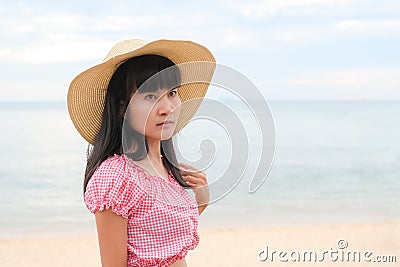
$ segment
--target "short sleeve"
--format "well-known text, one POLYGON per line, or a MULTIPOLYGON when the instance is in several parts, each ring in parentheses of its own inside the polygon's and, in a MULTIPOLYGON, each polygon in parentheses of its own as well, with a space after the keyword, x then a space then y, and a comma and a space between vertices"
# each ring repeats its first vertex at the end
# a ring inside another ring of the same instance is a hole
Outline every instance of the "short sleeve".
POLYGON ((128 219, 138 208, 145 194, 143 190, 137 185, 134 175, 128 168, 125 159, 121 156, 115 154, 114 156, 105 160, 96 170, 89 181, 85 193, 85 202, 89 210, 93 213, 107 209, 111 207, 113 212, 128 219))

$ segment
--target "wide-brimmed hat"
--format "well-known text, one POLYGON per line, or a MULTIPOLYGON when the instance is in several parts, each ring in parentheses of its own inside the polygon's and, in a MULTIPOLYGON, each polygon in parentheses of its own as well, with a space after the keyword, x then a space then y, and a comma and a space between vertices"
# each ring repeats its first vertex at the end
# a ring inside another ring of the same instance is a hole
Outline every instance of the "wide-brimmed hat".
POLYGON ((102 63, 95 66, 81 73, 73 79, 68 90, 67 101, 69 114, 75 127, 83 138, 93 145, 100 129, 106 91, 110 80, 116 69, 124 62, 133 57, 149 54, 164 56, 172 61, 180 69, 182 83, 178 91, 182 104, 179 118, 177 122, 174 134, 183 128, 190 120, 194 115, 202 101, 206 93, 215 69, 215 59, 210 51, 202 45, 191 41, 177 40, 159 40, 148 42, 138 39, 129 39, 121 42, 115 45, 106 56, 102 63))

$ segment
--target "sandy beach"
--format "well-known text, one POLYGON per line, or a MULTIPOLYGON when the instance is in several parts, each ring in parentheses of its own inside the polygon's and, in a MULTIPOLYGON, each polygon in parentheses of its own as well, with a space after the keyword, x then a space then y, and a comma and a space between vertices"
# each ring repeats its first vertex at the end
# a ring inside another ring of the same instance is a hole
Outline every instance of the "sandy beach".
MULTIPOLYGON (((235 228, 204 230, 200 230, 201 240, 196 250, 189 252, 187 259, 188 267, 201 266, 317 266, 375 266, 377 260, 396 261, 398 263, 381 262, 378 266, 397 266, 400 261, 400 222, 380 222, 378 223, 352 224, 327 224, 253 228, 235 228), (315 251, 316 261, 309 262, 310 253, 304 251, 315 251), (361 257, 359 262, 354 252, 359 253, 361 257), (349 263, 346 256, 342 256, 350 254, 349 263), (396 256, 390 258, 377 256, 396 256)), ((83 266, 90 267, 101 266, 96 234, 84 234, 80 235, 55 236, 20 238, 9 238, 0 240, 0 267, 34 267, 38 266, 45 267, 83 266)))

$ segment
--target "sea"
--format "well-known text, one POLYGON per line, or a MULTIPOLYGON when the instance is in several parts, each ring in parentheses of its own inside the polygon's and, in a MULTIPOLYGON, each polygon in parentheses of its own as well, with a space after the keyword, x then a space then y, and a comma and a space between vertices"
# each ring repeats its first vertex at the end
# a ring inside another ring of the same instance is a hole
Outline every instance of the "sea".
MULTIPOLYGON (((185 160, 197 168, 203 167, 210 185, 212 201, 201 215, 199 225, 201 229, 227 229, 237 227, 254 227, 328 223, 337 224, 364 222, 399 221, 400 215, 400 101, 338 100, 332 101, 318 100, 312 101, 272 101, 259 103, 255 113, 250 106, 232 101, 223 104, 233 113, 222 118, 218 105, 208 107, 206 116, 201 116, 187 125, 175 141, 175 150, 179 152, 179 160, 185 160), (253 178, 258 182, 258 189, 249 193, 249 186, 253 178), (272 150, 270 157, 263 158, 261 153, 272 150), (267 118, 271 119, 268 125, 259 124, 267 118), (255 177, 257 169, 261 169, 261 177, 255 177)), ((87 144, 74 128, 69 116, 66 103, 61 102, 47 103, 0 103, 0 119, 2 123, 0 134, 0 200, 1 206, 0 227, 0 237, 95 233, 94 215, 89 212, 83 201, 83 177, 85 168, 87 144)))

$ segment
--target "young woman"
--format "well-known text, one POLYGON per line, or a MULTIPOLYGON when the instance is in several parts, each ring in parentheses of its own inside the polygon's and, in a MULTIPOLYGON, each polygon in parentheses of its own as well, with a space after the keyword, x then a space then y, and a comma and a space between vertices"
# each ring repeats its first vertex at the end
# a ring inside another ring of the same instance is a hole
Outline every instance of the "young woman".
POLYGON ((72 120, 78 131, 92 146, 89 150, 84 182, 84 192, 85 202, 90 211, 95 214, 102 265, 103 267, 136 266, 186 266, 185 255, 199 244, 198 225, 198 218, 208 204, 209 196, 206 174, 189 165, 177 162, 172 140, 173 135, 186 125, 200 104, 198 100, 204 97, 213 73, 215 60, 211 53, 203 46, 189 41, 160 40, 149 43, 136 39, 123 41, 112 48, 102 64, 93 67, 78 75, 71 83, 68 94, 68 109, 72 120), (193 190, 193 196, 188 192, 188 188, 193 190))

